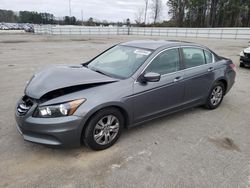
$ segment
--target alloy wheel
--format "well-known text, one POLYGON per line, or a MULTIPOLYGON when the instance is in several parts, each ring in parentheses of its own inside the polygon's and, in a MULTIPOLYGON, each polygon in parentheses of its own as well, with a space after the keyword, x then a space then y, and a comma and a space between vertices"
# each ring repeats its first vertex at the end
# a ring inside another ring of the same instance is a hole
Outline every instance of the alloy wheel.
POLYGON ((211 94, 210 100, 212 105, 215 106, 219 104, 222 99, 223 95, 223 89, 222 87, 218 85, 219 86, 216 86, 213 90, 211 94))
POLYGON ((101 145, 105 145, 109 143, 113 140, 114 140, 117 135, 119 131, 120 125, 119 121, 117 117, 113 115, 108 115, 102 118, 101 118, 95 126, 93 134, 94 134, 94 139, 96 143, 101 145))

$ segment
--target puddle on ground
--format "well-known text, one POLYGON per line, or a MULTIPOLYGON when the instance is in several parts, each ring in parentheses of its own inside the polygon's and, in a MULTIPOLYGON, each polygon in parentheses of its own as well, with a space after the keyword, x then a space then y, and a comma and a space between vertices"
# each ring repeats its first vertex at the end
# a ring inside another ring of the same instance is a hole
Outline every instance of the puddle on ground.
POLYGON ((240 149, 234 142, 231 138, 225 137, 223 138, 208 138, 209 141, 213 143, 219 148, 221 148, 229 150, 233 150, 240 151, 240 149))

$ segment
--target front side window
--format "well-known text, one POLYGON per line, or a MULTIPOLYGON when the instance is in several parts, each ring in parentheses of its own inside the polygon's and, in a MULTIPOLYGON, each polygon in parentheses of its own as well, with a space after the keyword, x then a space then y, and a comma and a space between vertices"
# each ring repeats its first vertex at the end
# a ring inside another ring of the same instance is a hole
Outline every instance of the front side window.
POLYGON ((153 72, 158 73, 162 75, 169 73, 175 72, 179 70, 180 68, 179 51, 176 47, 175 49, 173 49, 167 50, 159 54, 151 63, 148 67, 147 66, 146 72, 153 72))
POLYGON ((109 76, 114 77, 123 78, 127 78, 131 76, 145 61, 150 55, 153 52, 150 50, 142 49, 133 47, 118 45, 114 47, 105 52, 93 60, 88 64, 88 68, 89 68, 95 71, 101 72, 109 76))
POLYGON ((186 68, 189 68, 198 66, 202 65, 206 63, 204 55, 203 50, 198 48, 182 48, 183 52, 184 60, 186 68))

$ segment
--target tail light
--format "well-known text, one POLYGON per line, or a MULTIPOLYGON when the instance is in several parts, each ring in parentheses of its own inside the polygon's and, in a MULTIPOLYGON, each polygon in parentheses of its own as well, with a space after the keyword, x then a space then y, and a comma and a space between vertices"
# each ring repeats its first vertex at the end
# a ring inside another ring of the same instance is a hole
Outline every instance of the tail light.
POLYGON ((236 71, 236 67, 234 63, 231 63, 230 66, 234 71, 236 71))

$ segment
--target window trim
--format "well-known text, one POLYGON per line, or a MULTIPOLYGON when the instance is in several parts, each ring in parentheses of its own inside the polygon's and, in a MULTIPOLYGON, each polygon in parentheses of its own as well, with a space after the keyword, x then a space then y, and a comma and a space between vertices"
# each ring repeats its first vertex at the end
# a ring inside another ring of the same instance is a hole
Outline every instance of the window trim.
POLYGON ((200 50, 205 50, 209 52, 213 55, 213 62, 208 64, 212 64, 216 63, 214 54, 208 49, 201 47, 197 46, 181 45, 180 46, 170 47, 162 50, 157 53, 148 63, 139 74, 140 75, 136 78, 134 83, 139 83, 138 79, 142 76, 142 73, 143 75, 146 69, 155 58, 161 53, 168 50, 177 48, 179 52, 180 60, 180 70, 175 72, 169 73, 162 75, 161 76, 161 77, 165 77, 165 76, 177 73, 183 72, 190 69, 194 69, 198 67, 200 67, 206 65, 208 65, 206 64, 208 63, 197 66, 188 68, 185 68, 185 63, 183 57, 184 59, 183 55, 182 48, 186 47, 195 48, 202 49, 200 50))

